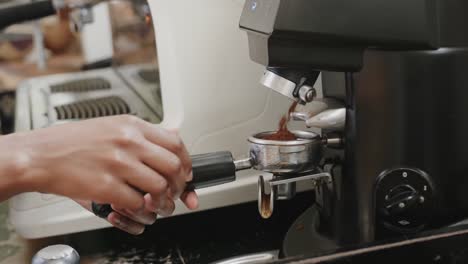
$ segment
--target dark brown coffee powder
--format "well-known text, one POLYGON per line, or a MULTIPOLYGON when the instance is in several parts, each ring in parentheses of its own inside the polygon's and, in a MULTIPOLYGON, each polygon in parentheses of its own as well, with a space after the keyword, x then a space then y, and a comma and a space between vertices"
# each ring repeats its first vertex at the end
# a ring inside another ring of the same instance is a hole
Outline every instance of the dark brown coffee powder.
POLYGON ((294 102, 289 109, 287 115, 282 117, 282 118, 279 123, 279 127, 278 131, 272 134, 263 137, 263 139, 270 140, 286 141, 295 140, 297 139, 295 135, 288 130, 288 125, 290 118, 291 113, 293 113, 296 109, 298 103, 294 102))

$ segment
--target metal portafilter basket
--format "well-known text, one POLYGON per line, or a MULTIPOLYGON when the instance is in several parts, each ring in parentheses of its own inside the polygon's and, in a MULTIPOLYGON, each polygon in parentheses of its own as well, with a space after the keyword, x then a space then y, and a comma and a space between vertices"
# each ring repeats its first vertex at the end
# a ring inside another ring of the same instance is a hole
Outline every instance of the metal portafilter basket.
POLYGON ((321 172, 318 165, 322 157, 323 146, 336 146, 341 145, 341 140, 322 138, 316 133, 305 131, 292 131, 296 138, 296 140, 281 141, 277 140, 269 140, 263 139, 276 132, 265 132, 254 135, 249 138, 250 152, 250 157, 254 169, 271 173, 275 176, 267 185, 262 175, 258 181, 258 208, 260 215, 264 218, 269 218, 273 212, 275 199, 288 199, 295 195, 296 182, 303 181, 323 181, 327 183, 331 181, 330 174, 321 172), (269 185, 269 193, 265 188, 269 185))
MULTIPOLYGON (((249 157, 245 159, 235 160, 230 152, 226 151, 197 155, 192 156, 193 176, 193 180, 187 184, 187 190, 191 190, 209 187, 235 181, 236 177, 236 171, 244 170, 253 168, 253 169, 275 174, 288 175, 298 175, 303 172, 312 171, 316 169, 321 159, 322 146, 328 142, 315 133, 304 131, 292 131, 297 139, 288 141, 266 140, 265 137, 275 132, 265 132, 254 135, 248 139, 249 145, 249 157)), ((273 200, 276 199, 275 195, 264 196, 263 176, 259 178, 259 210, 266 219, 267 214, 263 214, 268 207, 270 212, 273 210, 273 200), (266 198, 268 200, 270 204, 265 203, 266 198)), ((106 218, 112 211, 111 205, 106 204, 99 204, 93 203, 92 207, 93 211, 98 217, 106 218)), ((298 179, 301 180, 329 177, 329 174, 323 173, 308 175, 298 179)), ((283 179, 284 184, 292 183, 295 179, 283 179)), ((277 185, 283 184, 280 180, 277 185)))

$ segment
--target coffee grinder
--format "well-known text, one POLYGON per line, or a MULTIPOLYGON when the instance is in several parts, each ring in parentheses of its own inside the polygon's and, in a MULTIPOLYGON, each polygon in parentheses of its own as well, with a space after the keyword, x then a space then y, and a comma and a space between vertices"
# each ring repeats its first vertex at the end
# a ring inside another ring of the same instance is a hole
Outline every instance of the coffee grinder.
POLYGON ((324 129, 322 133, 338 132, 344 143, 342 151, 326 151, 320 167, 331 174, 333 183, 330 192, 317 192, 316 204, 302 215, 291 228, 284 242, 283 251, 284 256, 316 254, 350 245, 362 244, 453 225, 468 217, 468 196, 465 191, 468 187, 468 106, 465 101, 468 96, 468 34, 465 30, 468 26, 468 2, 463 0, 417 0, 413 1, 359 0, 354 1, 334 0, 246 0, 239 26, 247 32, 251 59, 267 68, 261 82, 270 88, 299 102, 306 103, 307 95, 321 74, 324 97, 340 100, 346 105, 344 130, 324 129))

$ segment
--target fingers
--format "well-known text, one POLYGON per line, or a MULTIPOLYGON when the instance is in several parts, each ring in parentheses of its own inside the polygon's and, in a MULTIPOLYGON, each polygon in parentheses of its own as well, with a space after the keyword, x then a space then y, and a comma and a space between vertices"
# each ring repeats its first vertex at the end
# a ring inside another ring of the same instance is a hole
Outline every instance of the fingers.
POLYGON ((182 168, 183 168, 186 176, 185 181, 190 181, 189 175, 192 169, 191 160, 190 156, 185 145, 176 131, 169 131, 157 126, 153 124, 142 121, 140 125, 140 129, 141 129, 145 138, 152 143, 160 146, 168 150, 176 155, 180 159, 182 168))
MULTIPOLYGON (((117 228, 128 233, 135 235, 139 235, 143 233, 145 229, 145 226, 154 224, 157 220, 157 216, 155 213, 149 212, 145 210, 141 210, 137 212, 131 211, 127 209, 120 209, 113 205, 112 207, 114 211, 107 217, 107 221, 117 228)), ((91 212, 92 212, 91 201, 76 199, 74 201, 84 208, 91 212)))
POLYGON ((176 131, 168 131, 162 128, 149 123, 145 123, 147 124, 143 128, 143 133, 146 139, 155 144, 167 149, 168 150, 180 157, 182 162, 182 166, 189 172, 191 169, 191 160, 185 145, 176 131))
POLYGON ((155 199, 151 194, 147 194, 144 196, 145 204, 145 210, 156 213, 158 212, 160 207, 165 205, 166 202, 165 199, 155 199))
POLYGON ((145 230, 145 225, 136 222, 132 220, 127 217, 120 214, 116 212, 112 212, 108 217, 107 219, 109 223, 110 223, 117 228, 133 235, 141 235, 145 230))
POLYGON ((172 215, 175 209, 175 203, 172 199, 167 196, 166 195, 167 199, 156 200, 152 198, 151 194, 148 194, 144 196, 145 202, 145 209, 152 212, 155 212, 160 215, 166 217, 172 215))
MULTIPOLYGON (((125 135, 124 140, 120 140, 121 145, 125 147, 137 146, 135 158, 146 166, 132 171, 128 176, 123 176, 127 180, 129 184, 140 190, 151 194, 145 206, 153 211, 159 209, 158 213, 162 215, 170 215, 174 210, 174 200, 178 200, 185 190, 186 182, 191 181, 193 177, 191 158, 186 147, 176 131, 169 131, 153 124, 144 121, 140 119, 131 118, 126 121, 131 121, 132 127, 137 128, 139 132, 135 134, 128 132, 125 135), (167 195, 168 199, 160 195, 164 192, 166 188, 170 190, 167 195)), ((196 208, 198 205, 198 199, 195 193, 191 193, 184 196, 183 200, 188 208, 196 208)))
POLYGON ((123 183, 116 184, 112 187, 106 189, 106 191, 96 195, 97 199, 96 198, 95 202, 102 203, 106 203, 113 204, 119 208, 127 208, 130 210, 138 211, 144 207, 144 200, 143 195, 128 185, 122 182, 123 183))
POLYGON ((193 210, 194 210, 198 209, 199 203, 197 194, 194 192, 186 192, 181 195, 181 199, 182 201, 188 209, 193 210))
MULTIPOLYGON (((145 209, 151 212, 155 212, 163 216, 168 216, 172 215, 175 209, 175 204, 173 200, 169 198, 165 200, 156 200, 152 198, 151 194, 147 194, 144 196, 145 204, 145 209)), ((194 192, 186 192, 181 195, 181 201, 185 204, 188 209, 193 210, 198 209, 199 203, 197 194, 194 192)))
POLYGON ((141 156, 141 161, 155 171, 159 172, 168 182, 173 196, 176 200, 184 190, 187 176, 186 175, 187 173, 182 166, 180 159, 176 155, 169 151, 159 146, 149 143, 145 145, 145 148, 141 156))
POLYGON ((166 217, 170 216, 174 213, 175 209, 175 202, 173 200, 169 199, 168 199, 166 204, 158 210, 158 214, 164 217, 166 217))
MULTIPOLYGON (((167 199, 166 195, 169 188, 169 184, 166 178, 162 176, 155 170, 147 166, 143 163, 135 160, 136 161, 128 161, 130 165, 124 169, 119 172, 122 176, 130 185, 146 194, 146 193, 150 193, 154 199, 167 199)), ((123 208, 129 208, 127 207, 120 207, 123 208)))
POLYGON ((112 206, 113 210, 120 214, 120 215, 124 216, 137 223, 144 225, 152 225, 156 222, 157 218, 157 216, 155 213, 142 209, 138 211, 133 211, 126 209, 117 208, 114 206, 112 206))
POLYGON ((192 168, 192 161, 189 153, 185 145, 181 139, 177 131, 169 131, 177 137, 179 138, 179 144, 181 144, 180 149, 179 147, 180 153, 175 152, 177 153, 174 154, 179 154, 179 156, 182 162, 183 167, 185 168, 187 172, 185 180, 188 182, 188 181, 192 181, 193 177, 192 168))

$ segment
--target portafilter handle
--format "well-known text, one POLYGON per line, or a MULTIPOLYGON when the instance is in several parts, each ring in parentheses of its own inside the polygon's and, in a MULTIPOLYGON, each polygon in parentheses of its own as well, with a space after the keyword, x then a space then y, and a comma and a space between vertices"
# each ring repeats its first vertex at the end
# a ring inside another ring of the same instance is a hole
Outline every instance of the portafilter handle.
MULTIPOLYGON (((187 191, 203 188, 224 184, 230 182, 235 181, 236 177, 236 171, 250 169, 252 166, 250 159, 234 161, 231 152, 223 151, 224 152, 219 152, 196 155, 191 156, 193 173, 193 180, 187 183, 186 188, 187 191)), ((109 204, 99 204, 92 202, 92 209, 93 213, 102 218, 107 218, 109 214, 113 211, 109 204)))

